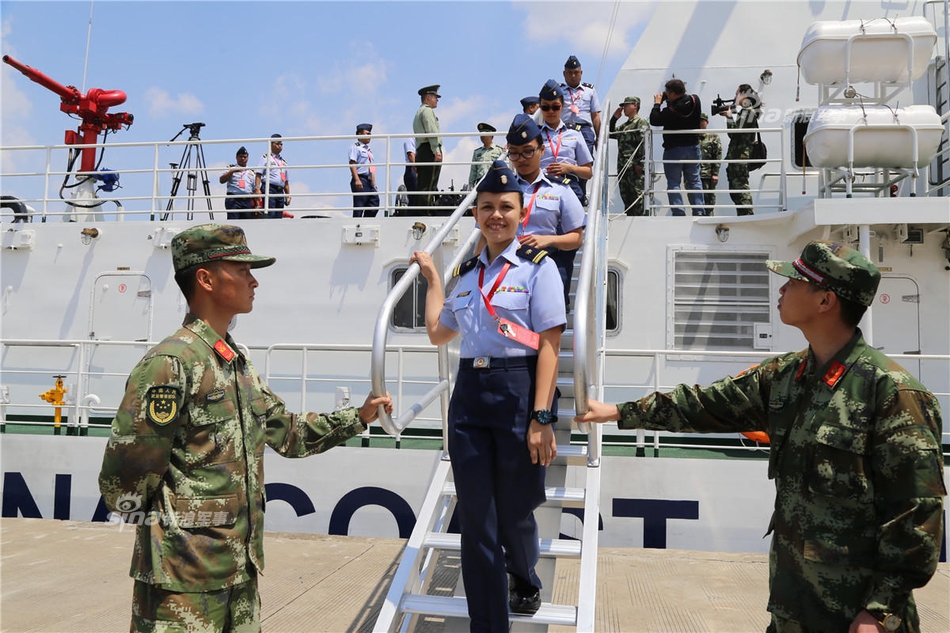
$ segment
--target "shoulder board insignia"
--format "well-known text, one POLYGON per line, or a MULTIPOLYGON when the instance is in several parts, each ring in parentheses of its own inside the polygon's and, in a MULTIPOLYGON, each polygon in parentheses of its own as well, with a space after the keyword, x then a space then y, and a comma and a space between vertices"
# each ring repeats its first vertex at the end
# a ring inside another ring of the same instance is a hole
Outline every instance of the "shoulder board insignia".
POLYGON ((583 82, 582 85, 588 88, 594 89, 594 85, 591 83, 583 82))
POLYGON ((846 367, 838 361, 834 361, 827 372, 822 379, 829 387, 834 387, 840 380, 843 376, 846 370, 846 367))
POLYGON ((474 269, 478 262, 478 256, 476 256, 456 266, 453 272, 453 277, 458 277, 474 269))
POLYGON ((756 369, 762 364, 760 363, 751 366, 745 369, 744 369, 737 374, 736 374, 735 378, 739 378, 741 377, 750 371, 756 369))
POLYGON ((235 357, 235 352, 225 343, 223 339, 219 339, 213 346, 213 349, 227 362, 231 362, 235 357))
POLYGON ((539 264, 544 258, 548 256, 548 251, 529 246, 522 246, 517 250, 517 254, 522 258, 532 262, 532 263, 539 264))
POLYGON ((802 359, 794 379, 796 381, 800 380, 804 373, 806 368, 807 363, 807 359, 802 359))
POLYGON ((174 420, 179 415, 179 402, 181 394, 180 389, 176 386, 168 385, 150 387, 145 397, 146 418, 158 426, 165 426, 174 420))

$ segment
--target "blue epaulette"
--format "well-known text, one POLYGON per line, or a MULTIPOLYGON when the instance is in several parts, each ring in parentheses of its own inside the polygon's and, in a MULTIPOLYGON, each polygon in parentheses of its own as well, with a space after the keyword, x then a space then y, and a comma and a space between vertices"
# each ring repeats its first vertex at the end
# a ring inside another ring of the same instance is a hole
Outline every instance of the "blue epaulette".
POLYGON ((534 247, 523 245, 517 250, 517 254, 522 258, 536 264, 540 264, 543 259, 549 255, 548 251, 534 247))
POLYGON ((480 257, 476 256, 456 266, 453 272, 453 277, 458 277, 474 269, 478 262, 479 258, 480 257))

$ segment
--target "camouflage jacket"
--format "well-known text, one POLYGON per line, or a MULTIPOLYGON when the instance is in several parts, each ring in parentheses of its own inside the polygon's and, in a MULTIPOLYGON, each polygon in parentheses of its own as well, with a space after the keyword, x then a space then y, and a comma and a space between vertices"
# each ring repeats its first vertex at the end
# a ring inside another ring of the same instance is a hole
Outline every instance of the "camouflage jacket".
POLYGON ((616 139, 618 143, 617 164, 618 173, 623 170, 633 155, 633 165, 643 165, 645 154, 645 132, 651 128, 647 120, 637 115, 618 127, 616 125, 618 119, 611 118, 609 122, 609 137, 616 139))
POLYGON ((861 609, 878 609, 897 614, 906 621, 902 631, 919 631, 912 589, 925 585, 935 572, 940 553, 945 490, 941 448, 941 418, 936 398, 904 369, 868 345, 859 332, 825 367, 818 368, 810 350, 775 357, 733 378, 725 378, 706 388, 681 385, 669 394, 658 393, 621 405, 621 427, 692 432, 767 431, 770 437, 769 477, 776 482, 776 499, 771 523, 770 586, 769 611, 816 631, 845 631, 861 609))
POLYGON ((237 350, 230 336, 222 340, 207 323, 189 314, 182 328, 148 352, 129 375, 125 395, 115 417, 99 477, 99 486, 107 508, 138 524, 130 576, 170 591, 213 591, 249 580, 250 564, 263 571, 264 484, 263 459, 265 443, 285 457, 302 457, 321 452, 364 431, 355 407, 325 415, 313 413, 293 414, 286 411, 284 402, 267 388, 249 361, 237 350))
POLYGON ((494 144, 488 148, 481 146, 473 150, 472 164, 468 181, 470 189, 474 188, 488 170, 493 161, 500 158, 504 153, 504 148, 494 144))
MULTIPOLYGON (((756 139, 757 133, 731 132, 727 134, 730 139, 726 159, 738 159, 749 158, 752 145, 756 139)), ((751 108, 741 108, 733 119, 727 119, 727 128, 731 130, 758 128, 759 110, 751 108)))
POLYGON ((722 144, 719 135, 707 132, 700 136, 700 142, 701 156, 704 161, 714 161, 716 162, 701 163, 700 170, 700 174, 701 178, 707 179, 719 174, 722 156, 722 144))

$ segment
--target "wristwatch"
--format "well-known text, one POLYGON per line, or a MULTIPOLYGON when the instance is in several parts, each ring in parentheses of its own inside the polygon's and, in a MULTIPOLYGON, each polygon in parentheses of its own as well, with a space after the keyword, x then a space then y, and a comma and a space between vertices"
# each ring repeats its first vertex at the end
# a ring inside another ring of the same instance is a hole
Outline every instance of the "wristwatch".
POLYGON ((556 422, 558 418, 548 409, 534 410, 531 415, 531 420, 536 420, 543 425, 547 425, 556 422))
POLYGON ((869 611, 870 614, 877 619, 882 628, 890 633, 896 632, 901 627, 902 619, 898 616, 894 614, 882 611, 869 611))

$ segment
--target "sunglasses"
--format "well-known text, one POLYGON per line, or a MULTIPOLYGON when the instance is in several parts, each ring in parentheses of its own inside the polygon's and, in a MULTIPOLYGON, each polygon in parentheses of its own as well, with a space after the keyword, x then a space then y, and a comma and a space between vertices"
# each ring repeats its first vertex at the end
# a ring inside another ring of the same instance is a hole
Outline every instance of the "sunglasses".
POLYGON ((558 104, 555 104, 551 105, 541 105, 540 108, 541 110, 546 112, 549 111, 557 111, 561 110, 562 105, 558 104))

